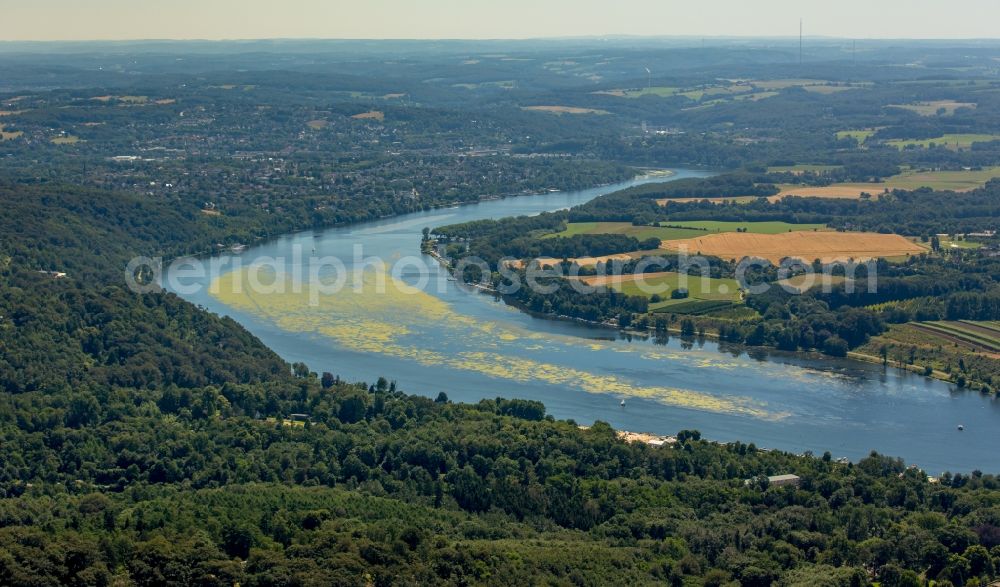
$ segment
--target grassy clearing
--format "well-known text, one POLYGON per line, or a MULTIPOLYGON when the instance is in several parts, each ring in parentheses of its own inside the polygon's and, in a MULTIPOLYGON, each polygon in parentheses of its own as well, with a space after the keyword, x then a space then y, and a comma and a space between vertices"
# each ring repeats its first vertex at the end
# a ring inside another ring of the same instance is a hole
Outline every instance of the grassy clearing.
POLYGON ((308 127, 312 130, 321 130, 325 128, 329 125, 329 122, 325 120, 311 120, 306 123, 308 127))
POLYGON ((860 129, 858 130, 846 130, 837 132, 836 136, 838 140, 842 140, 846 138, 853 138, 859 145, 864 143, 880 129, 860 129))
POLYGON ((982 247, 984 243, 973 241, 952 239, 945 235, 943 236, 939 235, 940 245, 942 249, 959 249, 974 250, 982 247))
POLYGON ((547 235, 543 238, 571 237, 575 235, 590 234, 621 234, 634 237, 639 240, 644 240, 650 238, 657 238, 663 241, 690 238, 705 233, 700 230, 645 226, 636 226, 626 222, 587 222, 583 223, 569 223, 563 232, 547 235))
POLYGON ((607 111, 599 109, 586 108, 566 106, 556 106, 541 105, 537 106, 532 106, 522 107, 522 110, 537 112, 542 112, 559 115, 567 114, 576 115, 592 114, 597 115, 606 115, 611 113, 607 111))
POLYGON ((60 145, 71 145, 80 142, 80 138, 74 135, 66 135, 53 138, 49 141, 53 144, 60 145))
POLYGON ((650 297, 657 295, 665 300, 657 303, 658 307, 691 299, 734 302, 740 299, 739 283, 732 279, 715 279, 684 275, 674 272, 659 272, 638 275, 586 278, 579 278, 589 285, 604 285, 628 295, 650 297), (672 291, 686 288, 690 297, 678 300, 669 299, 672 291))
POLYGON ((1000 140, 1000 135, 988 134, 946 134, 936 138, 919 140, 915 139, 898 139, 886 141, 886 144, 893 146, 901 150, 908 147, 928 148, 934 145, 954 150, 966 150, 971 148, 974 143, 981 142, 987 142, 1000 140))
POLYGON ((779 92, 771 91, 764 92, 756 92, 748 94, 735 95, 732 100, 739 101, 750 101, 754 102, 773 97, 779 95, 779 92))
POLYGON ((812 85, 808 86, 803 86, 804 91, 826 95, 847 91, 860 89, 860 86, 838 85, 812 85))
POLYGON ((2 124, 0 124, 0 141, 4 141, 17 139, 23 135, 23 131, 5 131, 5 126, 2 124))
POLYGON ((818 288, 831 287, 845 282, 845 277, 840 275, 806 274, 802 274, 781 280, 775 282, 777 285, 796 290, 800 293, 804 293, 810 290, 818 288))
POLYGON ((373 110, 371 111, 364 112, 351 116, 352 119, 361 120, 372 120, 383 121, 385 117, 384 113, 380 111, 373 110))
POLYGON ((797 231, 811 231, 828 230, 825 224, 794 224, 780 221, 748 222, 702 221, 680 221, 667 223, 672 227, 692 228, 714 233, 737 232, 737 229, 742 229, 746 232, 760 234, 776 234, 797 231))
POLYGON ((908 110, 927 117, 934 116, 949 116, 954 114, 957 109, 962 108, 977 108, 977 103, 961 102, 950 100, 939 100, 937 101, 928 101, 909 104, 893 105, 889 105, 888 107, 908 110))

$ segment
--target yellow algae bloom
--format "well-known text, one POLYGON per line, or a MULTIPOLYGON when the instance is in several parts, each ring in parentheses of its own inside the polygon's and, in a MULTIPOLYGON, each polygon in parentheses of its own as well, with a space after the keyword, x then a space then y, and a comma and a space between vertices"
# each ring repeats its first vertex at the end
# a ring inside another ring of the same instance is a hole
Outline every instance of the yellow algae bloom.
MULTIPOLYGON (((596 351, 624 350, 618 347, 569 336, 535 332, 477 320, 458 313, 445 301, 400 282, 382 270, 370 269, 361 274, 350 275, 337 293, 318 296, 311 289, 329 284, 300 283, 295 288, 288 277, 272 276, 268 292, 254 291, 248 278, 249 268, 219 276, 210 290, 219 301, 234 309, 265 319, 290 332, 311 333, 333 340, 340 348, 412 361, 422 365, 473 372, 501 379, 525 382, 539 381, 589 393, 643 398, 678 407, 768 419, 781 419, 788 414, 770 412, 761 404, 748 399, 666 387, 637 386, 612 375, 601 374, 506 353, 502 349, 560 351, 567 347, 586 348, 596 351), (463 350, 447 352, 428 347, 426 341, 407 340, 432 328, 439 331, 441 340, 459 341, 463 350), (539 341, 534 345, 523 347, 516 344, 525 340, 539 341)), ((690 355, 654 352, 649 354, 691 359, 690 355)), ((705 357, 701 366, 719 366, 705 357)))

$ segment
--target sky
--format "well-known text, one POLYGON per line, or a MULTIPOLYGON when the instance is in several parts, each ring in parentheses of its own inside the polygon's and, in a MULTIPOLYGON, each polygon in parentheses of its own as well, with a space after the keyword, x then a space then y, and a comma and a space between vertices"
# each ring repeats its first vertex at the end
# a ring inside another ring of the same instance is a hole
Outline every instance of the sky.
POLYGON ((501 38, 505 39, 616 35, 679 36, 797 36, 800 16, 804 21, 805 35, 858 38, 997 38, 1000 19, 1000 0, 739 0, 143 0, 0 0, 0 40, 248 39, 281 38, 356 38, 379 39, 501 38))

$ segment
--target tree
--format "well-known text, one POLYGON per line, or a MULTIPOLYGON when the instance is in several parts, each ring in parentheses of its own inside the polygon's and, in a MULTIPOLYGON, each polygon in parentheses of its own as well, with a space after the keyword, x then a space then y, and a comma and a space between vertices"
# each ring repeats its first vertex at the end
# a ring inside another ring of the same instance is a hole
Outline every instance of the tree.
POLYGON ((321 379, 321 385, 323 389, 329 389, 334 386, 336 380, 334 374, 327 372, 323 372, 321 379))

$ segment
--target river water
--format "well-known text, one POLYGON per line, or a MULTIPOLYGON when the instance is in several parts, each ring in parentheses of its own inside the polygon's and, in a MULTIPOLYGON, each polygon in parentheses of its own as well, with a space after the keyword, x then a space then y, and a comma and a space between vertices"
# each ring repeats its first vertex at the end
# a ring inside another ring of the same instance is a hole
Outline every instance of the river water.
MULTIPOLYGON (((221 271, 182 279, 178 272, 168 273, 165 285, 192 302, 238 321, 286 360, 306 363, 316 372, 329 371, 351 381, 373 381, 380 376, 395 380, 402 390, 434 397, 443 390, 453 402, 500 397, 541 400, 552 415, 586 424, 603 419, 618 429, 665 434, 695 428, 712 440, 754 442, 757 446, 859 459, 872 451, 902 457, 934 474, 947 470, 1000 472, 994 427, 1000 422, 1000 402, 921 376, 853 361, 763 351, 722 349, 712 341, 654 341, 578 324, 531 317, 485 295, 457 286, 431 258, 418 254, 422 228, 475 220, 532 214, 569 207, 627 185, 664 179, 646 178, 603 188, 507 199, 412 214, 345 227, 292 234, 220 260, 221 271), (305 268, 309 257, 337 257, 347 269, 346 287, 333 295, 321 295, 315 283, 329 285, 342 270, 338 267, 305 268), (373 269, 372 257, 384 260, 388 271, 373 269), (367 271, 353 273, 359 259, 367 271), (255 261, 264 267, 258 270, 248 269, 255 261)), ((677 170, 672 179, 701 176, 700 172, 677 170)))

